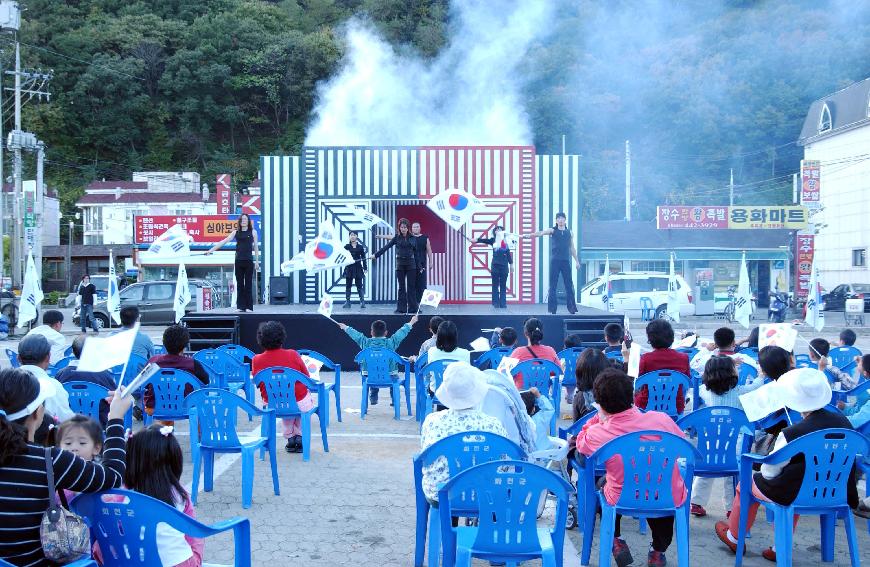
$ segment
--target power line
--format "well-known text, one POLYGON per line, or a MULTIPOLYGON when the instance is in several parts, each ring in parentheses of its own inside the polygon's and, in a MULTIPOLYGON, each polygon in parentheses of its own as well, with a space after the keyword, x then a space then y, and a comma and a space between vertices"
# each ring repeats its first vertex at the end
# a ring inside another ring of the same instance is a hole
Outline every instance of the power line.
MULTIPOLYGON (((147 79, 118 70, 106 65, 74 57, 52 50, 48 48, 26 43, 19 41, 19 44, 30 48, 48 53, 69 60, 104 69, 122 76, 138 80, 143 82, 147 82, 147 79)), ((0 40, 7 41, 5 42, 15 44, 15 39, 0 36, 0 40)))

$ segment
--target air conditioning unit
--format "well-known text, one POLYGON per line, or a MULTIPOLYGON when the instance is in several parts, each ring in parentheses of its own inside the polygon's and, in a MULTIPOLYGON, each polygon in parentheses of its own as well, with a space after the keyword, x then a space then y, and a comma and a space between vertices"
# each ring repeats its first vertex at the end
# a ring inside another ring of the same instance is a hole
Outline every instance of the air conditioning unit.
POLYGON ((20 27, 20 22, 21 14, 18 2, 10 0, 0 0, 0 30, 5 31, 18 31, 20 27))

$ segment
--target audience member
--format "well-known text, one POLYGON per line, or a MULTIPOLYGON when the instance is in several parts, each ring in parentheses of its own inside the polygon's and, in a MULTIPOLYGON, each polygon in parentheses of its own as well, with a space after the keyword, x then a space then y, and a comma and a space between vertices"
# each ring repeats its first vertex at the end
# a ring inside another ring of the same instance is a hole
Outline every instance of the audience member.
MULTIPOLYGON (((60 448, 71 452, 81 459, 90 462, 96 460, 102 452, 104 440, 103 436, 104 428, 97 422, 90 418, 83 415, 75 415, 58 426, 56 437, 56 446, 60 448)), ((79 493, 69 490, 63 490, 67 503, 79 493)))
MULTIPOLYGON (((71 361, 68 366, 60 370, 56 376, 57 381, 63 384, 76 381, 87 382, 99 385, 104 387, 111 391, 115 390, 116 384, 115 379, 109 371, 93 372, 79 371, 77 367, 87 336, 83 334, 75 338, 72 344, 72 350, 76 360, 71 361)), ((101 400, 99 409, 100 419, 100 424, 103 428, 107 424, 108 408, 108 402, 105 400, 101 400)))
POLYGON ((623 342, 625 335, 623 327, 617 323, 608 323, 604 328, 604 338, 607 345, 604 350, 604 353, 617 352, 621 352, 623 342))
POLYGON ((430 318, 428 326, 431 336, 427 340, 423 342, 419 350, 418 355, 415 359, 421 357, 429 351, 429 349, 435 346, 437 338, 437 332, 440 324, 446 320, 439 316, 434 316, 430 318))
MULTIPOLYGON (((857 429, 870 422, 870 393, 865 392, 858 396, 854 403, 845 402, 841 402, 837 405, 847 417, 854 428, 857 429)), ((862 356, 859 360, 859 365, 858 369, 861 376, 866 380, 870 380, 870 354, 862 356)))
MULTIPOLYGON (((659 370, 669 370, 682 373, 687 377, 691 376, 688 356, 671 348, 674 341, 674 332, 670 323, 663 319, 656 319, 648 323, 646 330, 648 342, 654 351, 642 354, 640 358, 639 375, 659 370)), ((635 393, 635 405, 641 409, 645 409, 647 405, 649 392, 647 387, 643 386, 635 393)), ((678 413, 682 414, 685 403, 685 394, 681 385, 678 390, 676 404, 678 413)))
MULTIPOLYGON (((425 449, 436 442, 453 434, 468 431, 481 431, 488 432, 507 437, 507 431, 497 419, 477 409, 488 392, 486 380, 481 371, 466 363, 453 363, 445 369, 443 381, 436 392, 437 399, 448 409, 429 414, 424 421, 421 430, 421 449, 425 449)), ((450 478, 446 460, 442 458, 423 470, 422 488, 427 499, 437 503, 439 487, 450 478)))
POLYGON ((40 335, 45 337, 51 346, 51 355, 50 364, 55 364, 65 357, 65 352, 67 348, 66 338, 60 332, 62 328, 64 319, 63 314, 57 310, 46 310, 43 314, 43 324, 30 330, 25 337, 35 335, 40 335))
MULTIPOLYGON (((154 356, 155 350, 152 340, 140 330, 136 334, 133 345, 132 353, 141 357, 147 361, 154 356)), ((121 328, 118 332, 122 332, 128 330, 133 329, 140 318, 140 312, 138 307, 132 306, 126 306, 120 309, 121 328)))
POLYGON ((551 401, 546 396, 542 396, 536 387, 533 387, 527 391, 519 392, 525 404, 526 411, 531 418, 535 428, 535 438, 534 451, 545 451, 550 449, 554 445, 549 436, 551 421, 555 411, 551 401))
POLYGON ((839 346, 854 346, 857 339, 857 336, 854 330, 848 328, 841 331, 839 335, 839 346))
MULTIPOLYGON (((418 316, 414 315, 409 322, 401 327, 388 339, 386 323, 382 320, 376 320, 371 325, 371 337, 367 337, 357 330, 343 323, 337 323, 339 327, 347 333, 362 350, 372 347, 384 348, 395 351, 411 330, 418 320, 418 316)), ((369 401, 370 405, 377 405, 379 388, 370 388, 369 401)), ((397 365, 391 360, 390 371, 392 376, 398 376, 397 365)), ((360 370, 363 375, 368 374, 364 363, 360 365, 360 370)))
POLYGON ((714 343, 700 346, 698 351, 691 360, 690 365, 690 369, 700 374, 703 372, 707 363, 714 354, 730 356, 736 360, 740 364, 748 364, 757 369, 757 363, 752 357, 738 353, 735 334, 731 328, 725 327, 720 327, 714 331, 714 343))
POLYGON ((441 360, 449 360, 465 362, 470 364, 470 352, 466 349, 458 347, 458 327, 451 321, 443 321, 438 327, 435 346, 429 349, 428 354, 428 362, 430 363, 441 360))
POLYGON ((758 359, 759 365, 762 375, 769 379, 774 381, 778 380, 781 376, 795 367, 795 360, 793 354, 778 346, 768 345, 760 350, 758 359))
POLYGON ((587 348, 578 358, 575 370, 577 389, 573 401, 573 421, 576 421, 589 412, 594 410, 593 384, 596 377, 603 371, 608 368, 614 367, 614 362, 607 358, 603 352, 597 349, 587 348))
POLYGON ((48 340, 42 335, 28 335, 21 340, 18 346, 18 355, 21 365, 21 369, 28 371, 38 379, 51 382, 54 387, 53 394, 45 400, 45 411, 56 420, 63 421, 70 418, 76 414, 70 409, 68 393, 56 379, 49 376, 46 371, 49 366, 51 347, 48 340))
POLYGON ((518 336, 515 329, 511 327, 499 328, 501 327, 496 327, 493 332, 490 338, 490 348, 501 347, 505 347, 516 348, 518 336))
MULTIPOLYGON (((593 388, 594 398, 599 407, 598 414, 590 419, 577 436, 576 447, 578 452, 587 457, 610 441, 622 435, 638 431, 649 430, 666 432, 683 437, 683 432, 668 415, 657 411, 642 412, 632 404, 633 396, 633 379, 621 370, 608 367, 595 378, 593 388)), ((648 565, 665 565, 665 552, 673 540, 674 517, 647 518, 652 536, 652 542, 648 557, 648 565)), ((623 483, 623 463, 616 456, 605 462, 605 481, 602 491, 609 505, 618 503, 623 483)), ((612 553, 617 565, 624 567, 632 563, 633 559, 625 540, 620 537, 620 525, 621 515, 617 515, 614 534, 612 553)), ((674 504, 679 507, 685 501, 687 492, 678 470, 678 463, 674 463, 671 485, 674 504)))
MULTIPOLYGON (((43 421, 44 402, 56 395, 56 383, 19 369, 0 370, 0 507, 3 511, 3 528, 0 532, 0 557, 18 565, 49 565, 40 543, 40 527, 43 514, 49 507, 49 495, 46 472, 46 448, 34 443, 34 436, 43 421)), ((125 449, 123 417, 130 408, 131 398, 121 398, 117 392, 111 402, 102 463, 88 462, 71 452, 54 447, 49 450, 56 489, 90 493, 120 487, 125 470, 125 449)))
MULTIPOLYGON (((152 356, 148 362, 153 363, 162 368, 172 368, 185 371, 194 376, 204 385, 209 384, 209 374, 200 362, 183 354, 188 345, 190 338, 188 329, 184 326, 176 324, 165 328, 163 335, 163 344, 167 354, 152 356)), ((152 385, 146 385, 143 399, 146 413, 153 416, 154 404, 154 395, 152 385)), ((193 390, 189 384, 185 389, 184 396, 188 395, 193 390)))
POLYGON ((577 333, 573 333, 566 336, 564 340, 564 348, 574 348, 582 346, 582 336, 577 333))
MULTIPOLYGON (((296 350, 282 348, 286 339, 286 331, 283 325, 277 321, 266 321, 259 325, 257 333, 257 342, 264 352, 253 356, 251 370, 253 375, 268 367, 283 367, 293 369, 309 377, 308 369, 296 350)), ((283 435, 286 440, 285 451, 293 453, 302 453, 302 444, 300 418, 282 419, 283 427, 283 435)), ((305 384, 297 382, 294 390, 296 401, 301 411, 307 411, 313 408, 315 404, 305 384)), ((265 384, 261 381, 258 385, 263 399, 268 404, 268 396, 265 384)))
MULTIPOLYGON (((832 394, 831 387, 824 373, 812 368, 801 368, 789 372, 780 377, 777 384, 785 406, 802 414, 802 421, 784 428, 778 435, 772 452, 782 449, 789 443, 807 434, 824 429, 835 428, 853 429, 848 419, 840 413, 825 410, 825 406, 830 402, 832 394)), ((736 553, 740 514, 740 489, 751 490, 754 497, 763 501, 770 501, 789 506, 797 496, 801 487, 806 469, 804 454, 799 454, 777 464, 762 464, 760 472, 753 473, 752 487, 737 487, 737 493, 733 500, 732 511, 728 521, 718 521, 715 526, 716 536, 736 553)), ((847 499, 850 507, 856 508, 859 502, 854 467, 847 481, 847 499)), ((753 502, 748 511, 748 518, 745 527, 747 532, 751 529, 759 506, 759 502, 753 502)), ((762 554, 767 560, 776 561, 776 552, 771 548, 766 548, 762 554)), ((796 527, 798 519, 796 515, 793 522, 796 527)))
POLYGON ((482 412, 499 420, 506 432, 506 436, 521 447, 526 454, 535 450, 535 432, 533 423, 526 410, 525 403, 522 398, 512 379, 505 374, 493 369, 482 371, 489 389, 480 406, 482 412))
POLYGON ((737 352, 748 349, 753 349, 757 350, 759 341, 759 327, 755 326, 750 332, 748 336, 737 343, 737 352))
MULTIPOLYGON (((541 344, 544 336, 543 331, 543 325, 539 319, 533 317, 526 320, 524 324, 524 335, 527 341, 527 345, 518 347, 509 355, 521 362, 532 359, 540 359, 549 360, 560 366, 561 364, 554 349, 550 346, 541 344)), ((518 389, 522 390, 523 383, 521 374, 514 375, 514 381, 518 389)))

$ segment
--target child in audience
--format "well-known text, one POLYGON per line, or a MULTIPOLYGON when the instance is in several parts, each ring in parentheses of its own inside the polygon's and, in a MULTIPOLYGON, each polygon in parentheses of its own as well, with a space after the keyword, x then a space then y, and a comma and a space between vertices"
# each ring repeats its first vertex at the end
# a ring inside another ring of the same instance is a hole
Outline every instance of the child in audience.
MULTIPOLYGON (((188 494, 180 483, 183 467, 183 456, 181 448, 170 426, 162 426, 155 424, 139 431, 130 438, 127 444, 127 463, 124 482, 127 489, 141 493, 166 503, 192 518, 196 516, 188 494)), ((204 544, 202 539, 187 536, 166 524, 157 524, 156 531, 158 554, 162 565, 178 567, 201 567, 204 544)))
POLYGON ((428 328, 432 336, 422 343, 417 357, 411 357, 413 362, 419 358, 428 353, 429 349, 435 346, 437 337, 438 326, 446 320, 439 316, 432 316, 429 321, 428 328))
POLYGON ((614 361, 607 358, 603 352, 597 349, 587 348, 579 355, 574 372, 576 377, 577 389, 573 402, 573 422, 578 420, 587 413, 594 410, 593 384, 595 379, 603 370, 614 366, 614 361))
POLYGON ((435 345, 428 350, 428 362, 430 363, 442 360, 462 361, 470 364, 470 352, 466 349, 462 348, 458 346, 458 327, 451 321, 444 321, 438 326, 435 345))
MULTIPOLYGON (((371 347, 380 347, 395 351, 411 330, 418 320, 418 316, 414 315, 411 320, 396 331, 392 336, 388 338, 386 323, 382 320, 377 320, 372 323, 370 331, 372 337, 367 337, 357 330, 343 323, 336 323, 344 331, 357 343, 361 350, 371 347)), ((370 405, 377 405, 379 388, 370 388, 369 401, 370 405)), ((398 371, 395 362, 390 361, 390 374, 397 377, 398 371)), ((359 366, 362 374, 368 374, 364 363, 359 366)))
POLYGON ((604 350, 605 354, 612 352, 621 352, 622 347, 622 343, 625 337, 624 329, 619 323, 608 323, 604 328, 604 337, 607 345, 604 350))
MULTIPOLYGON (((842 371, 837 367, 831 363, 831 359, 827 356, 830 351, 830 345, 825 339, 817 338, 810 341, 809 356, 811 360, 817 364, 819 370, 825 373, 832 382, 832 386, 841 390, 848 390, 854 388, 858 383, 858 379, 850 374, 842 371)), ((859 365, 861 359, 856 357, 856 361, 859 365)))
POLYGON ((540 451, 549 450, 553 445, 549 437, 550 423, 555 410, 551 402, 546 396, 542 396, 536 387, 533 387, 526 391, 520 392, 528 414, 531 418, 535 426, 535 442, 534 451, 540 451))
MULTIPOLYGON (((647 339, 653 351, 642 354, 640 358, 639 375, 659 370, 670 370, 679 372, 690 378, 691 374, 688 356, 671 348, 674 342, 674 330, 670 323, 662 318, 649 322, 646 328, 647 339)), ((647 386, 642 386, 635 394, 635 405, 641 409, 646 409, 648 403, 649 393, 647 386)), ((678 414, 682 414, 685 406, 685 393, 680 385, 677 394, 676 405, 678 414)))
MULTIPOLYGON (((551 346, 541 344, 544 336, 543 331, 543 325, 539 319, 533 317, 526 320, 524 327, 524 335, 528 343, 526 346, 518 347, 509 355, 521 362, 532 359, 540 359, 549 360, 560 366, 561 364, 555 351, 551 346)), ((522 375, 518 374, 514 376, 514 381, 518 389, 522 389, 522 375)))
POLYGON ((742 364, 747 364, 751 365, 757 369, 757 364, 754 359, 748 356, 737 353, 736 337, 734 332, 731 328, 725 327, 717 329, 714 333, 714 343, 701 346, 690 362, 691 369, 699 373, 703 372, 707 363, 714 354, 730 356, 742 364))
MULTIPOLYGON (((858 396, 854 405, 848 406, 842 401, 838 403, 838 407, 847 417, 854 428, 857 429, 870 422, 870 395, 866 392, 858 396)), ((861 356, 859 364, 859 373, 865 380, 870 379, 870 354, 861 356)))
MULTIPOLYGON (((85 461, 93 461, 100 456, 103 446, 103 430, 99 423, 88 417, 81 415, 76 415, 60 424, 56 434, 57 448, 69 451, 85 461)), ((67 503, 79 493, 64 489, 64 493, 67 503)))
POLYGON ((490 348, 501 347, 505 347, 516 348, 518 337, 516 330, 511 327, 500 328, 496 327, 493 331, 490 340, 490 348))
POLYGON ((845 329, 840 332, 839 337, 839 346, 854 346, 857 339, 856 333, 851 329, 845 329))
MULTIPOLYGON (((726 355, 715 355, 707 361, 702 378, 703 384, 699 390, 699 396, 707 406, 722 406, 742 409, 739 396, 756 389, 764 384, 764 376, 758 376, 750 383, 738 386, 739 376, 734 360, 726 355)), ((695 477, 693 484, 691 510, 691 514, 698 517, 706 516, 706 511, 704 507, 708 503, 714 479, 710 478, 695 477)), ((733 479, 726 479, 723 494, 723 501, 726 511, 729 512, 733 493, 733 479)))

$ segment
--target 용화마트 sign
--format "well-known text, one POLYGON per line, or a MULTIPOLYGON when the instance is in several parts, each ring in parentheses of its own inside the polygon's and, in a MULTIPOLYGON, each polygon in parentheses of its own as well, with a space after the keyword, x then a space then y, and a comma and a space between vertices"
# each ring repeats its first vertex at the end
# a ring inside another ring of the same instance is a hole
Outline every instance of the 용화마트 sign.
POLYGON ((698 228, 715 229, 780 229, 799 230, 808 227, 808 213, 806 207, 789 205, 775 206, 657 206, 657 229, 694 229, 698 228))

